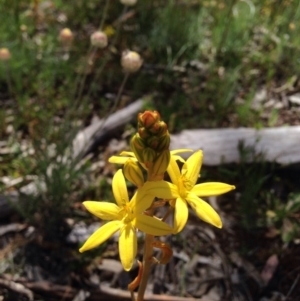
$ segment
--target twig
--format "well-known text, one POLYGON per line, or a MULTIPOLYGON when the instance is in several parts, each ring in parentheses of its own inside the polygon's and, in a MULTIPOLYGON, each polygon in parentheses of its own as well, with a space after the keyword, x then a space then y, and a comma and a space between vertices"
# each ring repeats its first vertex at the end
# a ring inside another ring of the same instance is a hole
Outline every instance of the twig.
POLYGON ((21 284, 16 282, 4 279, 0 279, 0 286, 1 286, 16 292, 22 295, 28 296, 26 297, 31 301, 35 300, 34 299, 34 296, 32 291, 21 284))
POLYGON ((292 285, 285 298, 285 300, 288 300, 294 289, 299 280, 300 276, 300 274, 298 274, 292 285))

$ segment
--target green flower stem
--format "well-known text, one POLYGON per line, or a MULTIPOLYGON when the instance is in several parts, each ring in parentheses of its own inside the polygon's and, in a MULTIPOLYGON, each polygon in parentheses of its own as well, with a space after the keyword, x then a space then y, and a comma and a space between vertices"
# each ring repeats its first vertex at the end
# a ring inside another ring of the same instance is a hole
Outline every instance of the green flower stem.
POLYGON ((77 104, 79 104, 81 100, 83 91, 87 76, 89 66, 94 64, 94 59, 97 52, 97 48, 92 46, 91 46, 88 52, 87 57, 87 61, 82 80, 79 83, 79 90, 77 98, 75 101, 75 103, 74 107, 77 107, 77 104))
MULTIPOLYGON (((86 81, 87 75, 87 71, 89 67, 90 64, 94 64, 94 62, 95 56, 97 52, 97 48, 92 46, 91 45, 87 53, 87 57, 88 61, 87 66, 84 71, 84 75, 82 79, 79 84, 79 89, 78 96, 75 103, 79 103, 81 99, 84 86, 86 81)), ((105 5, 102 17, 101 22, 99 26, 99 30, 102 30, 102 28, 104 24, 107 13, 108 8, 109 0, 107 0, 105 4, 105 5)), ((101 75, 102 70, 103 70, 105 65, 106 65, 107 60, 104 60, 104 62, 101 67, 99 72, 101 75)), ((88 91, 88 96, 89 98, 91 88, 88 91)))
MULTIPOLYGON (((101 65, 96 71, 96 73, 92 83, 91 84, 88 89, 87 96, 86 95, 87 99, 88 99, 92 91, 91 86, 94 82, 98 82, 102 73, 102 72, 106 66, 108 61, 111 59, 111 54, 107 54, 103 60, 102 64, 101 65)), ((114 38, 112 42, 110 43, 110 47, 116 46, 115 45, 116 43, 118 38, 121 26, 121 22, 119 22, 116 29, 116 33, 114 38)), ((108 8, 109 0, 107 0, 106 5, 104 9, 104 15, 108 14, 107 13, 108 8)), ((101 31, 104 24, 105 17, 103 17, 100 26, 99 24, 99 28, 101 31)), ((126 13, 127 8, 125 7, 122 12, 120 18, 126 13)))
POLYGON ((219 56, 226 41, 230 28, 230 23, 231 23, 233 18, 231 16, 234 5, 236 4, 238 0, 231 0, 231 1, 228 8, 227 14, 225 18, 225 24, 224 29, 221 36, 221 39, 217 48, 217 49, 216 53, 218 57, 219 56))
POLYGON ((14 94, 13 86, 11 76, 9 62, 7 61, 3 61, 6 73, 7 79, 6 77, 7 81, 7 82, 9 94, 10 97, 13 98, 14 94))
POLYGON ((153 249, 154 236, 152 235, 146 234, 145 236, 145 240, 143 258, 143 272, 141 281, 139 286, 137 298, 137 301, 143 301, 146 288, 151 270, 152 265, 153 249))
POLYGON ((114 105, 107 117, 112 113, 113 113, 119 103, 120 99, 126 83, 128 79, 129 75, 129 73, 125 73, 125 75, 122 82, 117 95, 114 105))
MULTIPOLYGON (((76 83, 79 82, 79 90, 77 98, 75 102, 75 104, 80 103, 82 96, 83 89, 86 81, 87 73, 90 63, 90 61, 92 65, 93 63, 97 49, 96 47, 90 46, 88 51, 87 53, 87 57, 88 61, 85 69, 83 77, 80 81, 78 77, 76 80, 76 83)), ((105 6, 104 9, 102 16, 100 25, 99 26, 99 30, 102 30, 106 17, 109 5, 110 0, 106 0, 105 6)), ((77 87, 77 84, 74 86, 77 87)), ((77 105, 73 106, 76 107, 76 106, 77 105)))
POLYGON ((92 84, 99 82, 100 77, 103 71, 107 64, 107 63, 111 57, 111 55, 109 54, 105 54, 105 58, 104 56, 102 63, 101 61, 101 66, 98 68, 97 68, 95 76, 92 83, 89 85, 88 90, 86 95, 86 99, 90 99, 89 98, 92 92, 92 87, 91 89, 92 84))
POLYGON ((102 30, 106 17, 109 5, 110 0, 107 0, 105 4, 104 10, 102 16, 101 22, 99 26, 99 30, 102 30))

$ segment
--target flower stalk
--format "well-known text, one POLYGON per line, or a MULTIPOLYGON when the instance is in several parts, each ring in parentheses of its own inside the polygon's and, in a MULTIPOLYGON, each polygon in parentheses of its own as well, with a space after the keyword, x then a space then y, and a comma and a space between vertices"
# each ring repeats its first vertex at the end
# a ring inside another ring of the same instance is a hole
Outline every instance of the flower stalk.
POLYGON ((143 258, 143 272, 137 295, 137 301, 143 301, 145 292, 149 278, 152 266, 153 260, 152 261, 153 253, 153 248, 154 236, 146 234, 145 237, 144 247, 143 258))

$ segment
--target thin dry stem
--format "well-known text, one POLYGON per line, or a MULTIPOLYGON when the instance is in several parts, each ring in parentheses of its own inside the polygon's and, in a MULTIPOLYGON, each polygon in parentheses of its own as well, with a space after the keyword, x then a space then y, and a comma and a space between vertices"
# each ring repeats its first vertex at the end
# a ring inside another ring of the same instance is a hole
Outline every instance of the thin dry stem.
POLYGON ((137 301, 142 301, 144 300, 144 296, 152 266, 153 246, 154 236, 152 235, 146 234, 145 236, 145 240, 143 258, 143 273, 139 288, 138 290, 137 301))
POLYGON ((171 206, 170 206, 162 219, 162 221, 165 221, 173 211, 174 208, 171 206))
POLYGON ((132 301, 136 301, 134 294, 134 292, 132 291, 130 291, 131 299, 132 301))

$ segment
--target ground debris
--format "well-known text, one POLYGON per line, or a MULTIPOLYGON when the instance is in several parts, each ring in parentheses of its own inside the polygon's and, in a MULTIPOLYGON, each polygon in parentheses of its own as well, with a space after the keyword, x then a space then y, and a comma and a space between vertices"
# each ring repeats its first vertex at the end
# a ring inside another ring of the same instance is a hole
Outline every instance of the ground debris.
POLYGON ((29 301, 33 301, 34 299, 34 295, 32 291, 23 285, 12 280, 4 279, 0 278, 0 286, 7 288, 9 290, 11 290, 20 295, 25 295, 28 299, 29 301))

